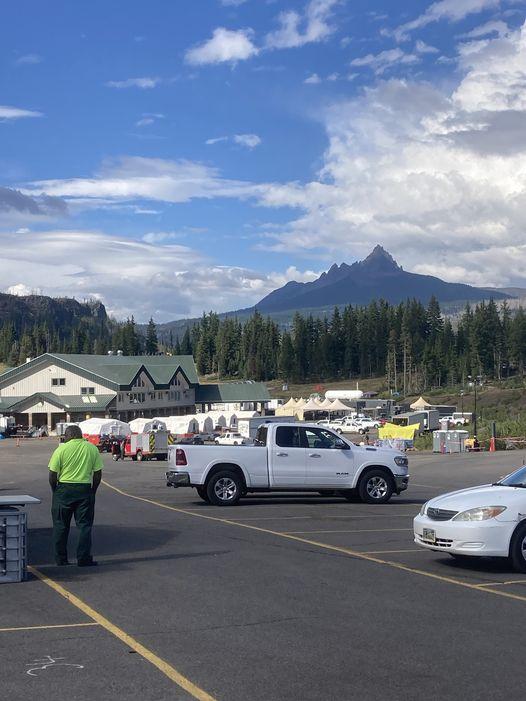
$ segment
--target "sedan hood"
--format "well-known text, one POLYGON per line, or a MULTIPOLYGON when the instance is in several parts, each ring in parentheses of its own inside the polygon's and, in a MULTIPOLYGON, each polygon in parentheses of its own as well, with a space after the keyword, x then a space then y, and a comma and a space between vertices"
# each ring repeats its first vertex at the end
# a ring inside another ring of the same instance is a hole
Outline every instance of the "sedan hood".
POLYGON ((484 485, 448 493, 432 499, 427 503, 429 507, 437 508, 455 511, 459 512, 478 507, 503 505, 511 509, 515 508, 522 512, 526 512, 526 489, 501 486, 484 485))

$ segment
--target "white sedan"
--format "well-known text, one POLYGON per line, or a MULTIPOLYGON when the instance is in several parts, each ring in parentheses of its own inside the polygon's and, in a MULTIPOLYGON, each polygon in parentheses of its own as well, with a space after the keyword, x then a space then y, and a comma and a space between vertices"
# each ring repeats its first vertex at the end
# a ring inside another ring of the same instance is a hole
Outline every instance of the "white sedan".
POLYGON ((427 549, 437 552, 446 552, 456 558, 464 558, 474 556, 507 557, 517 571, 526 572, 526 465, 491 485, 484 485, 449 493, 432 499, 423 505, 418 516, 414 520, 414 533, 415 543, 427 549))

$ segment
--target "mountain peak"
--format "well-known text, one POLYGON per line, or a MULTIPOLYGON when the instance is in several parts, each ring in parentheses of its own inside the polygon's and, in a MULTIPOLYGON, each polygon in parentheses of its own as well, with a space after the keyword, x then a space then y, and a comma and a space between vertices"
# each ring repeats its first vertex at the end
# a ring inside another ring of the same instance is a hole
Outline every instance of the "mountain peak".
POLYGON ((402 270, 393 257, 380 245, 376 245, 373 250, 360 264, 361 267, 376 272, 398 272, 402 270))

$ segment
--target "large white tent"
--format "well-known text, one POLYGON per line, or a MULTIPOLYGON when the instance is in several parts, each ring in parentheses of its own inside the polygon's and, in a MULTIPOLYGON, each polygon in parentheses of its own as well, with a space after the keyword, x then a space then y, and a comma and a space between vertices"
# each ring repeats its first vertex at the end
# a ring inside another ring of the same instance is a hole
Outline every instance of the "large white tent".
POLYGON ((178 416, 163 417, 163 420, 170 432, 176 435, 199 433, 199 424, 193 416, 182 415, 178 416))
POLYGON ((164 420, 139 417, 129 422, 130 429, 134 433, 143 433, 152 431, 157 430, 167 430, 167 426, 164 420))
POLYGON ((131 431, 129 424, 116 419, 100 418, 92 418, 87 420, 83 421, 78 424, 84 436, 99 436, 103 435, 110 436, 123 436, 130 435, 131 431))
POLYGON ((209 415, 213 422, 214 428, 218 427, 225 428, 228 426, 227 419, 223 412, 209 412, 209 415))
POLYGON ((198 423, 199 427, 199 431, 202 433, 212 433, 214 429, 214 422, 212 418, 207 414, 197 414, 191 418, 195 418, 198 423))

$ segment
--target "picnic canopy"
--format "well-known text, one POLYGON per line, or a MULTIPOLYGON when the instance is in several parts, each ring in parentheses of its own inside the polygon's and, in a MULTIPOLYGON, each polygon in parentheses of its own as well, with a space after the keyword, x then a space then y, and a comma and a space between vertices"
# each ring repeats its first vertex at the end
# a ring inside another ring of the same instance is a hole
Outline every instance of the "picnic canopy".
POLYGON ((433 405, 431 405, 421 396, 417 400, 410 405, 411 410, 421 410, 428 409, 433 405))
POLYGON ((301 408, 304 413, 307 412, 312 412, 323 411, 323 410, 320 403, 315 400, 316 399, 311 398, 305 405, 301 407, 301 408))
POLYGON ((333 402, 329 399, 326 398, 322 403, 321 403, 319 408, 324 410, 328 410, 328 411, 332 410, 333 402))
POLYGON ((331 413, 337 412, 341 412, 345 411, 348 412, 350 411, 350 407, 343 403, 340 399, 337 399, 332 402, 331 407, 330 409, 331 413))
POLYGON ((296 407, 296 402, 293 397, 290 397, 288 401, 279 407, 281 411, 280 414, 282 411, 284 416, 288 411, 293 411, 296 407))

